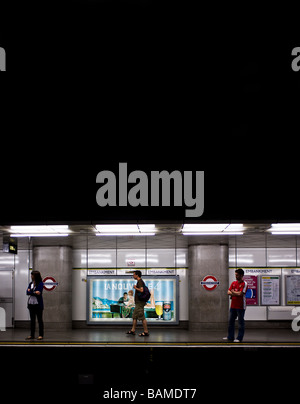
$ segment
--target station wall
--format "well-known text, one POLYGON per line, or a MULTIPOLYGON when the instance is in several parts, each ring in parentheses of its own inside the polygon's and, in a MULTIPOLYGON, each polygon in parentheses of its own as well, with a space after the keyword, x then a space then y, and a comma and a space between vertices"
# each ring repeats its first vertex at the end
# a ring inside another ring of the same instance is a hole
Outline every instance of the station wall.
MULTIPOLYGON (((26 296, 26 288, 30 280, 30 273, 29 268, 31 267, 32 259, 32 255, 31 251, 25 250, 19 250, 17 255, 0 252, 0 298, 11 299, 12 303, 0 304, 0 306, 4 307, 7 312, 7 320, 9 320, 10 315, 16 320, 22 321, 29 320, 29 313, 27 307, 28 296, 26 296)), ((9 322, 8 325, 12 325, 9 322)))
MULTIPOLYGON (((73 257, 72 270, 72 321, 84 321, 86 317, 86 279, 89 269, 113 269, 118 274, 123 275, 135 269, 140 269, 145 274, 153 268, 159 269, 161 274, 165 271, 171 270, 180 277, 179 289, 180 308, 179 321, 189 321, 189 301, 188 258, 188 248, 152 249, 83 249, 73 248, 72 253, 73 257)), ((239 266, 245 269, 258 268, 270 268, 281 275, 281 305, 275 308, 263 306, 255 307, 248 306, 246 313, 246 320, 260 321, 273 320, 282 320, 287 319, 287 311, 291 312, 291 307, 285 307, 285 276, 291 268, 300 268, 300 248, 252 248, 229 248, 229 284, 234 278, 234 269, 239 266)), ((0 252, 0 284, 5 285, 2 281, 10 270, 12 274, 12 293, 13 303, 11 309, 15 321, 20 323, 29 320, 27 304, 26 288, 30 280, 30 270, 33 264, 31 249, 25 250, 19 249, 17 256, 0 252)), ((0 288, 0 299, 6 293, 0 288)), ((51 274, 42 273, 43 277, 51 274)), ((217 288, 214 293, 219 293, 217 288)))
POLYGON ((72 292, 73 296, 72 313, 72 317, 73 321, 81 321, 86 320, 86 280, 89 270, 104 269, 114 269, 114 272, 110 271, 110 275, 129 275, 136 269, 140 269, 143 275, 150 274, 151 270, 155 269, 156 274, 163 275, 179 275, 179 321, 188 321, 188 249, 181 248, 181 249, 119 249, 110 249, 106 250, 100 249, 92 249, 88 250, 88 255, 86 249, 73 250, 72 292))
POLYGON ((229 285, 235 278, 235 269, 239 267, 244 269, 245 275, 253 275, 257 277, 257 282, 259 298, 257 306, 248 305, 245 314, 245 320, 260 321, 293 320, 292 311, 295 306, 286 304, 286 277, 292 275, 300 276, 299 262, 300 256, 300 248, 229 248, 229 285), (261 305, 260 277, 265 275, 272 276, 279 276, 280 281, 279 288, 279 304, 275 306, 271 305, 261 305))

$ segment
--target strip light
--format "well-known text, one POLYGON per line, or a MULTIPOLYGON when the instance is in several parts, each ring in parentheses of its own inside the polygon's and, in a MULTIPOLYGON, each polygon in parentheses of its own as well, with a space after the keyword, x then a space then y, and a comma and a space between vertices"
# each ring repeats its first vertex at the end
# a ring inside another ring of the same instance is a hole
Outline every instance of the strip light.
POLYGON ((66 233, 14 233, 10 235, 12 236, 11 237, 19 238, 22 237, 66 237, 70 235, 66 233))
POLYGON ((207 236, 211 235, 214 236, 218 236, 223 235, 221 236, 238 235, 242 235, 245 233, 241 232, 196 232, 190 233, 184 232, 183 235, 191 236, 196 235, 203 235, 207 236))
POLYGON ((182 229, 182 234, 185 235, 243 235, 244 225, 242 224, 226 224, 185 224, 182 229))
POLYGON ((96 229, 99 232, 95 234, 98 236, 151 236, 155 235, 155 224, 145 225, 135 225, 137 224, 129 225, 125 225, 118 224, 114 225, 96 225, 96 229))
POLYGON ((38 226, 32 225, 34 226, 11 226, 10 231, 12 232, 11 237, 65 237, 69 235, 69 225, 46 225, 38 226))
POLYGON ((300 223, 279 223, 275 224, 272 224, 270 229, 268 229, 268 232, 270 232, 275 235, 295 235, 300 234, 300 223))

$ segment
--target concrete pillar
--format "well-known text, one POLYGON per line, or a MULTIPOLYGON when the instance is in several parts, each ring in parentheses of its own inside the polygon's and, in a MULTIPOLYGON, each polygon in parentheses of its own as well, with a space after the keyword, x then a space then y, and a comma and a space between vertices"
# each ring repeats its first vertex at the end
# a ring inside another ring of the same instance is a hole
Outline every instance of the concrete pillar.
POLYGON ((229 278, 228 263, 228 245, 191 245, 189 249, 189 326, 190 330, 226 330, 228 325, 229 300, 227 294, 229 278), (200 283, 206 275, 215 276, 220 283, 215 289, 211 291, 205 290, 200 283))
POLYGON ((43 293, 44 305, 45 306, 43 318, 45 325, 45 333, 48 328, 63 329, 72 327, 72 248, 68 246, 33 246, 33 269, 40 271, 43 279, 48 276, 52 276, 59 285, 52 291, 48 291, 44 289, 43 293))

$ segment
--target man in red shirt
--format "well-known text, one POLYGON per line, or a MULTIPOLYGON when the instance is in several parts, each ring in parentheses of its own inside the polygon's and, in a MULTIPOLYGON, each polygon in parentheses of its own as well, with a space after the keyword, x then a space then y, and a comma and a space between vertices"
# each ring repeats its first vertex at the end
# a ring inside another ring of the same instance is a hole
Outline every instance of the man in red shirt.
POLYGON ((243 340, 245 328, 244 323, 244 318, 246 307, 246 300, 247 282, 243 281, 244 271, 240 268, 235 271, 236 281, 232 282, 227 292, 231 299, 231 304, 229 320, 228 331, 228 337, 223 339, 230 341, 239 342, 243 340), (234 339, 235 321, 238 316, 238 335, 236 339, 234 339))

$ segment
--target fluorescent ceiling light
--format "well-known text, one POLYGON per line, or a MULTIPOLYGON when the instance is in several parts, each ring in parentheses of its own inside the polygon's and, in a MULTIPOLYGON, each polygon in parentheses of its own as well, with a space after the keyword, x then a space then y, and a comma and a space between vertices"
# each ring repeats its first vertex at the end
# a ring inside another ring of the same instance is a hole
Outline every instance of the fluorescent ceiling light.
POLYGON ((97 236, 142 236, 155 235, 155 225, 122 225, 119 224, 115 225, 96 225, 96 228, 99 233, 96 233, 97 236))
POLYGON ((272 231, 274 232, 270 232, 274 235, 299 235, 300 233, 300 231, 272 231))
POLYGON ((38 226, 32 225, 34 226, 11 226, 10 231, 12 232, 11 236, 14 237, 50 237, 48 236, 63 237, 68 236, 69 232, 69 225, 46 225, 38 226))
POLYGON ((203 235, 207 236, 212 235, 212 236, 221 235, 225 236, 234 235, 242 235, 245 233, 241 232, 198 232, 188 233, 184 232, 183 235, 193 236, 194 235, 203 235))
POLYGON ((157 233, 96 233, 96 236, 153 236, 157 233))
POLYGON ((275 224, 272 224, 270 229, 266 230, 269 232, 270 232, 275 235, 295 235, 300 234, 300 223, 279 223, 275 224))
POLYGON ((182 233, 185 235, 243 235, 244 225, 242 224, 186 224, 183 226, 182 233))
POLYGON ((184 224, 182 231, 185 232, 219 232, 224 230, 228 225, 229 224, 184 224))
POLYGON ((11 237, 47 237, 66 237, 70 235, 66 233, 14 233, 16 234, 11 234, 11 237))
POLYGON ((96 225, 96 228, 99 232, 104 233, 130 233, 139 232, 138 229, 137 225, 96 225))
POLYGON ((230 232, 243 231, 245 230, 245 228, 243 224, 229 224, 225 229, 224 231, 226 232, 230 232))
POLYGON ((275 231, 300 231, 300 223, 278 223, 276 224, 272 224, 270 229, 268 230, 275 231))
POLYGON ((144 225, 139 224, 137 225, 140 231, 143 232, 148 232, 150 231, 155 232, 156 228, 154 224, 142 224, 144 225))
POLYGON ((31 226, 11 226, 10 228, 12 232, 19 233, 24 233, 28 232, 37 233, 49 233, 64 232, 68 231, 69 227, 68 225, 41 225, 37 226, 33 225, 31 226))

